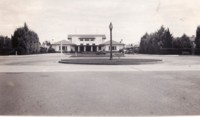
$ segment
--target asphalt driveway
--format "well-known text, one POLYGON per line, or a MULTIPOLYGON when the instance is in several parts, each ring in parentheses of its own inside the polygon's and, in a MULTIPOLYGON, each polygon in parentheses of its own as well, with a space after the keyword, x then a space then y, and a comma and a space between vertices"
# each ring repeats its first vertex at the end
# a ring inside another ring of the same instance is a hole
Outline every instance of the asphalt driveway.
POLYGON ((200 115, 200 89, 200 83, 199 72, 76 72, 78 73, 71 72, 47 73, 49 72, 41 73, 19 73, 0 73, 0 114, 3 115, 88 115, 96 116, 103 115, 121 115, 119 116, 134 115, 200 115))
POLYGON ((158 64, 138 65, 109 65, 85 65, 61 64, 57 62, 61 59, 67 59, 70 55, 52 54, 47 54, 43 55, 15 56, 0 56, 0 115, 91 115, 95 116, 108 115, 117 115, 124 116, 128 115, 132 116, 137 115, 200 115, 200 79, 199 75, 200 69, 200 56, 174 56, 169 55, 165 56, 153 55, 126 55, 125 58, 146 59, 162 59, 162 62, 158 64))

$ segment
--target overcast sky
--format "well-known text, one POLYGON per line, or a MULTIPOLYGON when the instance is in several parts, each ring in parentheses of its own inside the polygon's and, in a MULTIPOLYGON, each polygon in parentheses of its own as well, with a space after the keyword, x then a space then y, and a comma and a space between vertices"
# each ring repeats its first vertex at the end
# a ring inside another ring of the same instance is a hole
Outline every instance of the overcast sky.
POLYGON ((45 40, 50 40, 54 39, 54 42, 61 40, 66 39, 68 34, 106 34, 107 40, 109 40, 109 30, 108 26, 111 21, 113 24, 113 39, 117 41, 123 40, 125 44, 134 43, 138 43, 145 32, 149 33, 154 32, 159 29, 161 25, 168 27, 174 36, 180 36, 184 33, 190 36, 195 35, 195 32, 198 25, 200 25, 200 0, 0 0, 0 34, 10 36, 18 26, 19 27, 23 26, 24 22, 27 22, 29 28, 35 31, 39 36, 41 43, 45 40))

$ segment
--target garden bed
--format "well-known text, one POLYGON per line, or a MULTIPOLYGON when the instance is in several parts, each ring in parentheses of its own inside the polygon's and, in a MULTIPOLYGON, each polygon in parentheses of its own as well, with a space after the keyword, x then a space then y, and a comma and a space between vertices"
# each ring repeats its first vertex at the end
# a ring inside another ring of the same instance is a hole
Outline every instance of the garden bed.
POLYGON ((59 62, 59 63, 70 64, 83 64, 98 65, 133 65, 148 64, 153 64, 163 61, 159 59, 117 59, 115 58, 111 60, 107 59, 97 59, 89 58, 87 59, 63 59, 60 61, 59 62))

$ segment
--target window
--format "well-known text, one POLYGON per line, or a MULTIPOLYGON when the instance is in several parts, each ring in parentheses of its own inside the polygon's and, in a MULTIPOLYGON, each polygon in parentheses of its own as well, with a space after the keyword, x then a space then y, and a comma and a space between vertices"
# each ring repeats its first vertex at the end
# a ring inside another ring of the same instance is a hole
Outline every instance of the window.
POLYGON ((83 38, 79 38, 80 41, 83 41, 83 38))
POLYGON ((95 39, 96 38, 91 38, 91 41, 94 41, 95 39))
MULTIPOLYGON (((116 46, 112 46, 112 50, 116 50, 116 46)), ((109 49, 110 51, 110 47, 109 45, 109 49)))
POLYGON ((86 38, 85 41, 89 41, 89 38, 86 38))
POLYGON ((114 47, 113 45, 113 50, 117 50, 115 45, 114 47))
POLYGON ((65 50, 65 46, 62 46, 62 50, 65 50))

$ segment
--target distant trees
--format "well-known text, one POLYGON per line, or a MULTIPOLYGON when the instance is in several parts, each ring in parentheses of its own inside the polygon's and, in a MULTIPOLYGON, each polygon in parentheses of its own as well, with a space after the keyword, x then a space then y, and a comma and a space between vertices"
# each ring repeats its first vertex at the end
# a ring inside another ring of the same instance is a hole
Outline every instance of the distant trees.
POLYGON ((51 42, 46 40, 46 41, 43 42, 42 45, 51 46, 51 42))
POLYGON ((189 37, 185 34, 182 35, 184 36, 178 37, 173 41, 173 47, 176 48, 182 49, 183 48, 192 48, 192 46, 193 46, 191 41, 189 37))
POLYGON ((162 48, 172 48, 172 45, 173 37, 169 30, 170 29, 165 29, 162 25, 161 27, 157 32, 150 34, 147 33, 143 36, 142 37, 140 43, 140 53, 156 54, 160 53, 159 52, 159 49, 162 48))
POLYGON ((0 49, 5 48, 11 48, 11 39, 9 37, 0 35, 0 49))
POLYGON ((0 54, 3 55, 9 54, 12 50, 11 41, 11 39, 9 37, 0 35, 0 54))
POLYGON ((195 40, 196 48, 200 48, 200 26, 198 26, 196 30, 196 36, 195 40))
POLYGON ((45 40, 42 44, 42 47, 40 47, 40 53, 55 53, 56 52, 54 48, 52 48, 52 45, 50 41, 45 40))
MULTIPOLYGON (((161 27, 157 32, 149 34, 147 33, 141 37, 140 46, 140 53, 151 54, 158 54, 162 51, 160 50, 164 50, 164 52, 168 54, 175 53, 181 53, 182 50, 176 50, 179 49, 189 49, 188 52, 193 46, 193 44, 190 38, 185 34, 184 33, 181 37, 173 38, 173 37, 169 30, 170 29, 165 29, 162 25, 161 27)), ((197 30, 197 34, 195 42, 200 49, 200 27, 198 27, 197 30)))
POLYGON ((40 44, 38 35, 33 31, 29 29, 27 25, 26 24, 25 22, 24 27, 17 28, 14 33, 15 34, 11 37, 12 39, 12 46, 17 52, 18 50, 18 54, 29 54, 38 53, 39 51, 39 44, 40 44))

